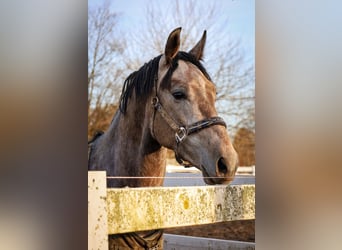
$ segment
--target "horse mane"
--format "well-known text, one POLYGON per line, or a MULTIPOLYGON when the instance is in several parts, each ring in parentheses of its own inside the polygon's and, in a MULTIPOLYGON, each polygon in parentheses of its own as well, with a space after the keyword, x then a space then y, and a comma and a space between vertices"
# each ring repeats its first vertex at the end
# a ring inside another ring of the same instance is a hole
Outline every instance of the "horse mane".
POLYGON ((120 102, 119 107, 121 113, 125 114, 127 107, 128 100, 131 96, 134 89, 136 97, 146 96, 152 91, 154 84, 155 77, 158 72, 159 61, 161 57, 161 54, 153 59, 146 63, 138 70, 130 74, 125 80, 119 102, 120 102))
MULTIPOLYGON (((122 114, 125 114, 127 107, 128 101, 132 95, 134 90, 137 98, 143 97, 147 97, 151 93, 154 86, 155 81, 157 78, 159 62, 162 55, 160 55, 146 63, 138 70, 130 74, 126 79, 123 86, 122 91, 119 102, 119 109, 122 114)), ((198 68, 204 75, 208 80, 212 80, 204 67, 199 60, 198 60, 191 54, 180 50, 172 61, 171 65, 163 80, 162 81, 161 85, 164 89, 169 86, 172 73, 175 71, 178 66, 178 60, 186 61, 191 63, 198 67, 198 68)))

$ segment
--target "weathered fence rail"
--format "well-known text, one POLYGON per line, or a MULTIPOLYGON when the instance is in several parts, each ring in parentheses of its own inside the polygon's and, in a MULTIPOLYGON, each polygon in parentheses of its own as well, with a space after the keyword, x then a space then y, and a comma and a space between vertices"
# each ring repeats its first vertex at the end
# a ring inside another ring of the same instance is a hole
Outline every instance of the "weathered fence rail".
POLYGON ((160 187, 138 188, 106 188, 106 177, 105 172, 96 171, 88 173, 88 249, 108 249, 108 234, 113 234, 131 232, 145 230, 212 223, 224 221, 240 220, 251 219, 255 219, 255 185, 247 185, 214 186, 188 187, 160 187))

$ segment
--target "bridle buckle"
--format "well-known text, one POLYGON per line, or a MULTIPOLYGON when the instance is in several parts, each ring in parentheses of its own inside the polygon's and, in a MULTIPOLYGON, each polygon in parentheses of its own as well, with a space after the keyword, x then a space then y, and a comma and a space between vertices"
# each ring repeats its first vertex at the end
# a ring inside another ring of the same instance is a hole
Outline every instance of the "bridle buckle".
POLYGON ((185 127, 180 127, 176 133, 175 136, 177 144, 183 141, 187 135, 187 131, 186 131, 185 127))
POLYGON ((151 102, 154 108, 157 109, 158 109, 158 106, 160 106, 159 98, 156 96, 152 98, 152 102, 151 102))

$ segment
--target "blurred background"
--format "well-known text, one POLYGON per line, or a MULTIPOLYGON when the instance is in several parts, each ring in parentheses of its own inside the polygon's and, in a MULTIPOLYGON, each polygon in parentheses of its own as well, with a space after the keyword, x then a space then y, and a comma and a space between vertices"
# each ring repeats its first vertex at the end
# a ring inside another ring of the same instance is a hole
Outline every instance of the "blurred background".
MULTIPOLYGON (((0 235, 1 249, 87 249, 87 186, 88 84, 89 78, 88 43, 88 3, 80 0, 57 1, 27 0, 0 1, 0 192, 0 235)), ((256 137, 257 186, 256 193, 256 249, 341 249, 340 235, 342 220, 342 176, 341 159, 342 137, 341 95, 342 91, 342 61, 341 2, 332 0, 322 1, 274 1, 260 0, 255 2, 256 26, 255 30, 256 116, 255 126, 258 133, 256 137)), ((157 54, 142 56, 153 51, 139 47, 141 55, 136 57, 145 62, 157 54)), ((110 11, 118 12, 118 23, 124 15, 117 5, 110 11)), ((208 28, 208 42, 212 43, 210 27, 200 27, 199 34, 208 28)), ((245 4, 244 0, 233 0, 226 3, 245 4)), ((136 24, 133 36, 142 34, 136 24)), ((189 30, 183 25, 182 36, 189 34, 189 30)), ((226 121, 234 127, 233 114, 226 121)), ((204 63, 208 70, 211 64, 206 56, 204 63)), ((227 29, 233 26, 232 16, 226 15, 232 19, 227 24, 227 29)), ((164 30, 168 34, 173 26, 164 30)), ((240 36, 231 35, 235 40, 240 36)), ((210 69, 213 78, 215 71, 210 69)))

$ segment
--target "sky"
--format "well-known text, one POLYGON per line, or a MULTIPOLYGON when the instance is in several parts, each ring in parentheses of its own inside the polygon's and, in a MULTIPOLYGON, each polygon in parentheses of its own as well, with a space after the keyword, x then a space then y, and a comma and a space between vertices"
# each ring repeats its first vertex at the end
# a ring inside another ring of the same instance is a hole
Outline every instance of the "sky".
MULTIPOLYGON (((229 33, 233 38, 241 39, 241 46, 245 52, 245 56, 248 61, 254 62, 255 54, 255 4, 254 0, 215 0, 226 17, 228 17, 230 22, 228 27, 229 33)), ((152 1, 150 0, 121 0, 112 2, 112 7, 114 11, 120 13, 120 24, 125 30, 132 31, 133 29, 138 30, 144 19, 144 15, 145 5, 152 1)), ((92 6, 101 3, 99 0, 89 0, 87 5, 92 6)), ((157 2, 168 4, 171 0, 160 0, 157 2)), ((222 19, 218 18, 217 21, 222 23, 222 19)), ((197 0, 200 1, 207 1, 205 0, 197 0)))

